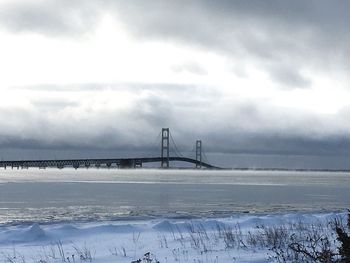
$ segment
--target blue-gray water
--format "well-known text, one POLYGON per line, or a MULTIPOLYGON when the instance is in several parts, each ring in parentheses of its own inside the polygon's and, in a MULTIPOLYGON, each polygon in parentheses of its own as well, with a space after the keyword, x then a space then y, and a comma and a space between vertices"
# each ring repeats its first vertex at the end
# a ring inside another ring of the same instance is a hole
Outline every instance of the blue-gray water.
POLYGON ((76 170, 67 169, 61 170, 50 169, 44 170, 31 169, 27 170, 0 170, 0 223, 31 221, 94 220, 153 217, 178 217, 221 216, 245 212, 272 213, 298 211, 339 211, 350 207, 350 173, 338 172, 304 172, 282 171, 203 171, 181 170, 108 170, 86 169, 76 170))

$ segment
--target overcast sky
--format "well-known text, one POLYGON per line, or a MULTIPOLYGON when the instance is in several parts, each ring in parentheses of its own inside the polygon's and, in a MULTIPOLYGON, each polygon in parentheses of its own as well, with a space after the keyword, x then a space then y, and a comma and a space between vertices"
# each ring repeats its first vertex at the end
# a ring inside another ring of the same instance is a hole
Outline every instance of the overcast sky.
POLYGON ((249 1, 219 0, 136 1, 100 0, 0 0, 0 153, 3 158, 59 158, 72 156, 127 155, 137 156, 145 152, 157 155, 157 137, 162 127, 169 127, 180 151, 190 154, 196 139, 202 139, 208 158, 217 164, 232 166, 253 166, 350 168, 350 33, 349 1, 303 0, 253 0, 249 1))

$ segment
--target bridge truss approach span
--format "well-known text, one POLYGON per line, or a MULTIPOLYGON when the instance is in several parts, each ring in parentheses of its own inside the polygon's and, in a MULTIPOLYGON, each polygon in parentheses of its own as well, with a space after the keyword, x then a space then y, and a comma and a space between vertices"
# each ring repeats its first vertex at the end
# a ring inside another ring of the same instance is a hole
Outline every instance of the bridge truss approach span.
MULTIPOLYGON (((72 167, 76 169, 82 167, 88 168, 91 167, 105 167, 112 168, 110 167, 125 168, 133 168, 142 167, 146 163, 159 163, 163 161, 162 157, 149 157, 145 158, 129 158, 107 159, 75 159, 53 160, 32 160, 10 161, 0 161, 0 167, 5 168, 18 168, 28 168, 32 167, 43 168, 59 168, 72 167)), ((203 167, 210 169, 218 169, 218 167, 193 159, 185 157, 168 157, 168 161, 174 161, 185 162, 193 164, 197 166, 200 165, 203 167)))

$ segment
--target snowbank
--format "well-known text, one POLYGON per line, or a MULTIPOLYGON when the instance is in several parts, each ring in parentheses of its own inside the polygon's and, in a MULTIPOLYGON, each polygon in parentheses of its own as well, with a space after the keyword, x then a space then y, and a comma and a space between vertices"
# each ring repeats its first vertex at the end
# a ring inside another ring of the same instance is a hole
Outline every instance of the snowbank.
POLYGON ((142 257, 146 252, 150 252, 161 262, 269 262, 269 249, 262 247, 251 247, 246 244, 238 244, 250 233, 254 233, 260 226, 275 227, 283 225, 302 223, 307 224, 316 224, 328 222, 343 215, 338 213, 316 214, 307 214, 295 213, 293 214, 265 215, 236 215, 228 218, 214 219, 186 219, 178 220, 165 219, 142 221, 124 221, 110 222, 70 223, 38 225, 0 225, 0 256, 5 260, 10 258, 14 262, 18 262, 22 259, 46 262, 61 262, 63 257, 68 262, 74 262, 78 258, 82 261, 101 263, 117 262, 128 263, 142 257), (225 236, 229 233, 234 234, 235 240, 230 240, 230 244, 225 236))

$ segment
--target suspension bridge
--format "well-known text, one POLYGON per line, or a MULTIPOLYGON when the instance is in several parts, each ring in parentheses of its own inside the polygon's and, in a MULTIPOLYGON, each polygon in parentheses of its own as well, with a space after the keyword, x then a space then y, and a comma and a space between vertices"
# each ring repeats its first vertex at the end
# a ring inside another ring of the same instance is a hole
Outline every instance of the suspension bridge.
POLYGON ((84 167, 87 168, 91 167, 124 168, 140 168, 147 163, 160 163, 160 167, 165 169, 170 168, 170 162, 182 162, 191 164, 198 169, 220 169, 219 167, 209 164, 202 147, 202 141, 197 139, 195 146, 195 159, 193 158, 183 156, 179 151, 171 134, 169 128, 162 128, 161 135, 161 145, 160 156, 154 157, 125 158, 89 159, 82 159, 40 160, 24 160, 0 161, 0 167, 5 169, 10 168, 12 169, 17 168, 25 169, 26 168, 35 167, 40 169, 51 168, 57 168, 62 169, 66 167, 72 167, 76 169, 84 167), (170 156, 170 150, 171 146, 170 139, 174 147, 173 151, 176 156, 170 156))

